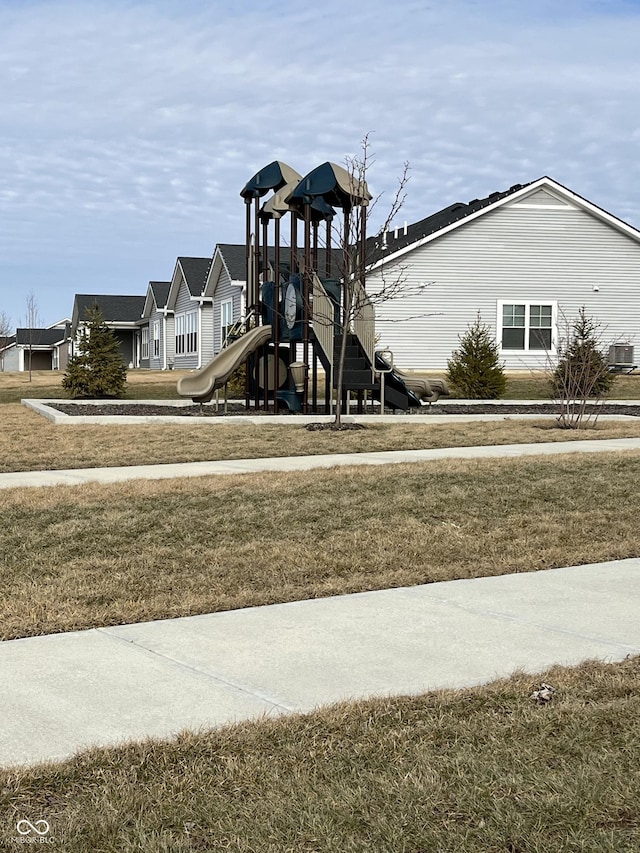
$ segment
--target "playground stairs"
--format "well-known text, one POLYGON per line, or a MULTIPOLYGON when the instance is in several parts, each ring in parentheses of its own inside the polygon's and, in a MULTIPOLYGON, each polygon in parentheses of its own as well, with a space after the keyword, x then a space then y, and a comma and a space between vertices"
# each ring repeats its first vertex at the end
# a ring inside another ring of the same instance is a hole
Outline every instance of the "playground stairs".
MULTIPOLYGON (((350 334, 347 341, 343 381, 344 389, 350 391, 371 391, 374 398, 380 400, 380 380, 375 378, 369 361, 356 335, 350 334)), ((409 400, 407 395, 402 389, 387 383, 385 387, 385 405, 395 409, 405 410, 409 409, 409 400)), ((334 378, 337 377, 339 353, 343 336, 338 335, 335 339, 334 358, 334 378)))
MULTIPOLYGON (((347 340, 346 353, 345 357, 343 383, 346 390, 373 390, 376 386, 370 364, 355 334, 350 334, 347 340)), ((342 336, 338 335, 335 339, 334 356, 334 377, 337 377, 340 350, 342 345, 342 336)))

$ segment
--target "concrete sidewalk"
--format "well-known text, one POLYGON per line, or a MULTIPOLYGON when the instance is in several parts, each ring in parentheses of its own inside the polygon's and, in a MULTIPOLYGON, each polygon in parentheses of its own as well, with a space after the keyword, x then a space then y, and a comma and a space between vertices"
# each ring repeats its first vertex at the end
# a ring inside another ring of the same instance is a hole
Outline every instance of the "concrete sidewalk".
POLYGON ((640 438, 594 439, 547 443, 463 447, 304 456, 196 462, 135 466, 7 473, 0 474, 0 489, 61 485, 77 485, 93 482, 112 483, 138 479, 160 479, 248 473, 254 472, 308 470, 341 466, 416 463, 444 459, 500 458, 573 453, 591 453, 640 450, 640 438))
POLYGON ((107 745, 148 736, 170 736, 186 728, 213 727, 236 720, 311 710, 318 705, 353 698, 477 685, 520 669, 534 673, 556 663, 573 665, 590 658, 615 661, 640 652, 640 558, 609 563, 363 593, 213 614, 10 641, 0 643, 1 695, 0 764, 8 765, 64 758, 91 745, 107 745))

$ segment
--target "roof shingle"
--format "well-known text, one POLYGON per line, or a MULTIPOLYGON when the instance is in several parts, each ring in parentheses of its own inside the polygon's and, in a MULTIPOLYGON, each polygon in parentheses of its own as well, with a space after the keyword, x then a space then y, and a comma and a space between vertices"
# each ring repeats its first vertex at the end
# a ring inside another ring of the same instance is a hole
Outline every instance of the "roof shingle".
POLYGON ((144 308, 145 296, 76 294, 75 299, 75 308, 78 310, 73 312, 80 322, 85 319, 87 309, 91 310, 96 303, 106 323, 131 322, 139 321, 144 308))

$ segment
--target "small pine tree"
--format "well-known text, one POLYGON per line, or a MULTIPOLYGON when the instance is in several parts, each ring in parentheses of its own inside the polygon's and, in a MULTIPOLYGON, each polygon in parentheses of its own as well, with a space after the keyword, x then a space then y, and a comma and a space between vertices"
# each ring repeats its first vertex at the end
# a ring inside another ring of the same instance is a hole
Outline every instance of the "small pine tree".
POLYGON ((608 368, 607 359, 599 347, 598 325, 587 315, 583 306, 579 311, 564 342, 559 344, 557 365, 552 374, 551 381, 553 395, 561 399, 571 399, 602 398, 608 393, 613 384, 614 378, 608 368))
POLYGON ((491 335, 489 327, 483 324, 479 313, 477 318, 467 329, 464 335, 459 339, 460 345, 459 349, 453 352, 451 358, 448 362, 447 378, 462 396, 469 399, 496 399, 505 393, 506 379, 504 372, 504 366, 500 363, 498 346, 495 339, 491 335))
POLYGON ((117 338, 107 326, 98 305, 86 310, 86 323, 81 334, 79 344, 79 353, 70 359, 62 383, 63 387, 75 398, 79 397, 98 398, 104 397, 115 398, 123 396, 126 382, 126 366, 119 352, 117 338))

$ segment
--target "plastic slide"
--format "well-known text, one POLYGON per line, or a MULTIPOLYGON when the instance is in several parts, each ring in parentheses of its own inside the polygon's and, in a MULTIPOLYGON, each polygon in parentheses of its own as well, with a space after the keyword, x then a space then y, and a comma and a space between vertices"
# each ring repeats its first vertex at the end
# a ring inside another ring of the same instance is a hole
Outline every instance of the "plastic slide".
POLYGON ((270 340, 272 330, 270 325, 262 325, 251 330, 223 350, 201 369, 179 379, 177 385, 177 392, 180 396, 189 397, 195 402, 202 403, 209 402, 212 398, 215 390, 225 385, 232 373, 244 362, 248 355, 270 340))
MULTIPOLYGON (((392 370, 385 374, 385 386, 406 394, 408 407, 420 406, 424 402, 436 402, 440 396, 449 396, 449 390, 446 383, 443 379, 428 378, 424 376, 407 372, 394 366, 392 370)), ((378 353, 375 353, 375 368, 387 370, 389 363, 378 353)), ((393 406, 392 400, 388 403, 393 406)))

